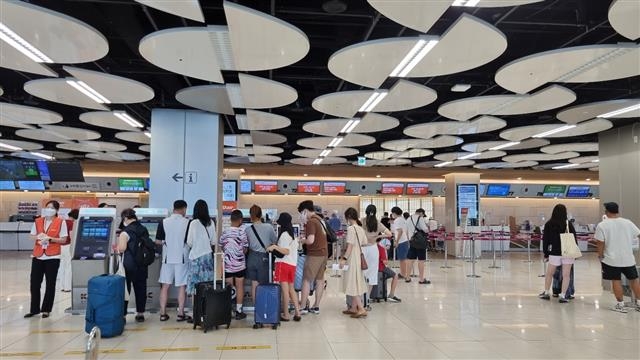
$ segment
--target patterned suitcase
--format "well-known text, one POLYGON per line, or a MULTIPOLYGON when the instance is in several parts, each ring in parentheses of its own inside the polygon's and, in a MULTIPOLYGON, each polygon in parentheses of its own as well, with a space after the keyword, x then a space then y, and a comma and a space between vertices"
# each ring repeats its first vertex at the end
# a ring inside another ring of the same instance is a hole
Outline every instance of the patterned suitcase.
MULTIPOLYGON (((194 297, 193 330, 199 325, 205 333, 210 329, 214 328, 218 329, 219 325, 226 325, 229 329, 232 319, 233 306, 232 303, 232 287, 225 285, 224 271, 222 281, 217 280, 206 282, 198 283, 196 287, 196 293, 194 297)), ((214 279, 217 279, 217 255, 223 256, 221 252, 214 255, 214 279)))
POLYGON ((254 308, 254 319, 255 323, 253 327, 255 329, 262 328, 264 324, 270 324, 274 330, 280 325, 281 303, 281 299, 282 291, 280 285, 272 282, 272 278, 273 274, 271 266, 271 254, 269 254, 269 276, 270 284, 259 284, 256 289, 256 296, 254 308))

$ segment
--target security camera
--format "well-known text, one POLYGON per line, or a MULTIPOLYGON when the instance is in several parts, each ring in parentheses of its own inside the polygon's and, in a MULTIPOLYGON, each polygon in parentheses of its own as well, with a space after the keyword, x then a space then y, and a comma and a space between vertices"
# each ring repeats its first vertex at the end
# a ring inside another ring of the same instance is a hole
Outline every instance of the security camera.
POLYGON ((283 183, 282 188, 286 190, 288 188, 288 184, 284 184, 283 183))
POLYGON ((361 188, 362 191, 364 191, 368 188, 367 187, 366 185, 362 185, 361 188))

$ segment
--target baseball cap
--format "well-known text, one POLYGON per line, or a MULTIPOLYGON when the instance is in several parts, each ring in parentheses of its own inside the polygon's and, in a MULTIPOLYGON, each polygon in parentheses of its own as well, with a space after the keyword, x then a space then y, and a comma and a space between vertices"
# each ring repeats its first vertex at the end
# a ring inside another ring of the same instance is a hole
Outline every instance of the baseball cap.
POLYGON ((606 211, 613 214, 617 214, 619 211, 619 207, 617 203, 613 202, 608 202, 603 204, 606 211))

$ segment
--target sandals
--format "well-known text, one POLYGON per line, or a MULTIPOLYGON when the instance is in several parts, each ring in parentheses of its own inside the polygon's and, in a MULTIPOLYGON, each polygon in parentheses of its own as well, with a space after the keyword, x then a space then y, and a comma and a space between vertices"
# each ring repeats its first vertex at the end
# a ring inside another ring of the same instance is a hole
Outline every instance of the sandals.
POLYGON ((353 315, 357 313, 351 310, 344 310, 343 309, 342 314, 347 315, 353 315))
POLYGON ((177 322, 181 322, 186 321, 189 323, 192 322, 192 317, 188 315, 184 314, 182 315, 177 315, 177 322))
POLYGON ((281 323, 282 322, 288 322, 291 320, 288 318, 286 318, 282 316, 280 318, 281 323))
POLYGON ((366 311, 362 311, 364 312, 356 313, 352 314, 351 317, 352 318, 360 318, 365 317, 367 316, 367 312, 366 311))
POLYGON ((293 319, 296 323, 297 322, 301 321, 301 316, 296 315, 296 316, 293 317, 293 319))
POLYGON ((161 314, 160 317, 160 321, 166 321, 170 319, 168 318, 170 318, 168 314, 161 314))

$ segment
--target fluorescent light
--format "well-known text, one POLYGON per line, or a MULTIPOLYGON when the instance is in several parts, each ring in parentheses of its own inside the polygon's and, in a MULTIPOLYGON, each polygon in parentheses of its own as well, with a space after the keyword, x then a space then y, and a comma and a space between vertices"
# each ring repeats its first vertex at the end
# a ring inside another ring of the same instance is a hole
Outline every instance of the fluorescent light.
POLYGON ((351 133, 359 124, 361 120, 353 120, 353 122, 351 126, 344 132, 346 133, 351 133))
POLYGON ((374 91, 374 92, 369 98, 362 106, 359 110, 359 112, 367 112, 372 111, 375 106, 387 96, 388 92, 386 91, 374 91))
POLYGON ((336 137, 329 143, 328 147, 335 147, 339 145, 337 144, 340 144, 344 138, 342 137, 336 137))
POLYGON ((360 122, 360 120, 352 119, 345 124, 345 125, 340 132, 341 133, 350 133, 360 122))
POLYGON ((393 70, 390 74, 390 76, 394 77, 399 75, 404 68, 419 51, 423 48, 427 41, 423 39, 420 39, 393 70))
POLYGON ((101 104, 105 103, 108 104, 112 103, 108 99, 98 92, 85 83, 81 81, 75 80, 66 80, 66 83, 70 85, 80 92, 82 93, 96 102, 101 104))
POLYGON ((473 152, 475 153, 472 153, 462 156, 457 159, 462 160, 468 159, 479 156, 482 153, 477 152, 473 152))
POLYGON ((313 162, 313 165, 318 165, 324 160, 321 158, 317 158, 319 159, 315 159, 313 162))
POLYGON ((471 87, 471 85, 469 84, 455 84, 451 89, 452 92, 464 92, 468 91, 471 87))
POLYGON ((149 131, 145 131, 144 134, 146 136, 149 138, 151 138, 151 132, 149 131))
POLYGON ((29 58, 35 62, 40 63, 53 63, 53 60, 47 56, 10 29, 7 26, 0 22, 0 39, 1 39, 29 58))
POLYGON ((349 121, 345 124, 340 132, 341 133, 346 133, 346 130, 350 127, 354 120, 347 120, 349 121))
POLYGON ((441 167, 454 163, 451 161, 447 161, 445 162, 444 162, 434 165, 434 167, 441 167))
POLYGON ((481 1, 479 0, 454 0, 453 4, 450 6, 459 6, 470 7, 474 7, 481 1))
POLYGON ((320 157, 324 157, 328 156, 331 152, 331 149, 325 149, 325 150, 321 152, 320 157))
POLYGON ((554 134, 571 129, 576 127, 576 125, 564 125, 564 126, 541 133, 531 136, 534 138, 541 138, 554 134))
POLYGON ((579 164, 575 164, 574 163, 570 164, 564 165, 552 167, 552 169, 556 170, 557 169, 563 169, 575 167, 581 165, 579 164))
POLYGON ((144 127, 141 123, 131 117, 130 115, 123 111, 113 111, 114 115, 126 123, 130 126, 137 128, 141 128, 144 127))
POLYGON ((43 153, 37 152, 30 152, 30 154, 35 156, 43 158, 47 160, 52 160, 55 158, 52 156, 50 156, 43 153))
POLYGON ((0 142, 0 147, 5 148, 12 151, 22 151, 23 149, 19 147, 10 145, 5 143, 0 142))
POLYGON ((495 150, 498 150, 513 146, 520 144, 519 140, 518 142, 510 142, 503 144, 490 148, 488 149, 493 151, 495 150))
POLYGON ((425 43, 422 48, 413 58, 402 70, 398 75, 398 77, 406 77, 413 69, 427 54, 429 52, 438 44, 439 40, 430 40, 425 43))
POLYGON ((595 160, 590 161, 593 163, 599 163, 599 159, 595 159, 595 160))
POLYGON ((624 108, 612 111, 598 116, 600 118, 607 118, 614 117, 621 114, 640 109, 640 103, 624 108))

